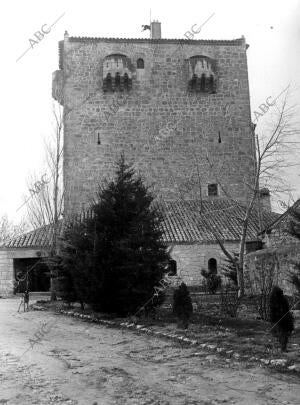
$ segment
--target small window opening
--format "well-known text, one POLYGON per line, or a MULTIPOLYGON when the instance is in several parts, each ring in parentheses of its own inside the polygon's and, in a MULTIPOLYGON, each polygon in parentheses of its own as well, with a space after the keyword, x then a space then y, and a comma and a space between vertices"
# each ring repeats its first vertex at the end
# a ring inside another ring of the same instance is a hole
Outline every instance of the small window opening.
POLYGON ((169 270, 168 274, 171 276, 175 276, 177 273, 177 262, 175 260, 171 259, 170 261, 169 259, 169 270))
POLYGON ((214 92, 214 79, 213 75, 210 75, 209 80, 209 90, 210 92, 214 92))
POLYGON ((216 184, 208 184, 208 196, 218 196, 218 185, 216 184))
POLYGON ((203 74, 201 75, 200 86, 200 90, 201 92, 205 92, 206 89, 205 84, 206 80, 205 79, 205 75, 203 74))
POLYGON ((120 74, 118 73, 116 73, 115 82, 115 87, 116 89, 120 89, 120 74))
POLYGON ((196 91, 197 80, 197 76, 194 74, 191 81, 190 82, 190 88, 192 91, 196 91))
POLYGON ((124 75, 124 87, 127 91, 128 89, 128 82, 129 80, 128 75, 126 72, 124 75))
POLYGON ((212 274, 217 274, 217 260, 214 258, 210 258, 208 261, 208 271, 212 274))
POLYGON ((106 78, 106 87, 107 91, 112 91, 112 78, 110 73, 109 73, 106 78))
POLYGON ((137 69, 144 69, 144 60, 141 58, 140 57, 137 61, 137 69))

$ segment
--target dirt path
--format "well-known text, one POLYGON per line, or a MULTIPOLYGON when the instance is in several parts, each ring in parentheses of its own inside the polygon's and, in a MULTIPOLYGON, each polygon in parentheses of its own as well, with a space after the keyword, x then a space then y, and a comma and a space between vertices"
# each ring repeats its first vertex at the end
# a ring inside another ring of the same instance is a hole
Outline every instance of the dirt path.
POLYGON ((78 404, 82 405, 105 404, 167 405, 188 404, 298 404, 300 396, 300 384, 297 378, 258 368, 247 369, 245 365, 219 358, 194 348, 182 348, 172 343, 127 331, 106 328, 46 312, 31 312, 14 316, 19 302, 14 299, 5 300, 0 299, 0 404, 18 405, 47 404, 78 404), (34 343, 32 349, 29 340, 34 338, 34 333, 43 329, 44 334, 39 343, 34 343))

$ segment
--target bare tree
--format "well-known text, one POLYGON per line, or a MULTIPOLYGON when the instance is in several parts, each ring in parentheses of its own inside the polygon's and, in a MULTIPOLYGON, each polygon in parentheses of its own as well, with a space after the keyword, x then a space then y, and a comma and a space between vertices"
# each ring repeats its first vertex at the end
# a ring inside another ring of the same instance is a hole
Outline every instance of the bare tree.
POLYGON ((19 224, 15 224, 14 222, 10 221, 7 215, 3 215, 0 219, 0 246, 4 245, 7 242, 11 239, 16 237, 22 234, 28 230, 28 225, 24 219, 21 220, 19 224))
MULTIPOLYGON (((227 186, 223 176, 225 160, 212 154, 206 148, 206 157, 201 161, 195 150, 190 152, 194 157, 194 168, 190 179, 185 179, 184 185, 185 193, 191 189, 198 189, 200 201, 202 201, 202 192, 203 180, 208 170, 212 174, 221 189, 222 193, 232 204, 229 215, 235 215, 234 207, 242 207, 243 215, 239 214, 238 220, 240 224, 239 247, 237 256, 226 247, 224 238, 217 224, 212 225, 208 218, 213 216, 213 211, 206 213, 200 204, 199 220, 211 231, 225 256, 236 268, 238 284, 238 296, 241 297, 245 294, 244 275, 246 241, 250 219, 256 217, 261 231, 263 227, 260 189, 266 187, 274 194, 291 192, 283 179, 284 169, 300 164, 293 161, 292 154, 298 146, 297 137, 300 132, 298 123, 295 119, 296 115, 296 106, 288 106, 287 95, 281 104, 275 103, 273 113, 266 131, 260 133, 256 133, 256 126, 250 122, 252 137, 254 154, 246 156, 243 159, 249 159, 249 164, 253 169, 249 176, 244 176, 242 182, 247 194, 246 202, 238 201, 227 186)), ((223 114, 223 121, 231 124, 232 116, 227 116, 227 109, 223 114)), ((231 159, 230 164, 232 170, 240 171, 240 167, 231 159)), ((212 122, 212 130, 216 129, 212 122)))
MULTIPOLYGON (((248 190, 248 198, 246 204, 243 204, 232 197, 231 193, 224 184, 222 180, 222 176, 214 170, 214 165, 208 153, 206 157, 211 170, 225 195, 236 205, 241 205, 245 208, 243 218, 239 218, 241 224, 239 250, 237 257, 226 248, 223 237, 216 226, 212 227, 205 218, 205 215, 201 217, 214 235, 225 256, 236 266, 239 291, 239 297, 243 296, 245 291, 244 280, 244 268, 246 240, 250 219, 255 208, 259 213, 259 221, 261 226, 261 214, 260 191, 261 187, 267 187, 276 193, 278 192, 289 191, 282 178, 282 170, 287 167, 297 165, 290 158, 291 146, 294 151, 299 142, 295 140, 296 136, 300 133, 299 127, 294 119, 295 115, 295 106, 288 108, 287 101, 287 96, 281 105, 276 107, 275 119, 272 126, 262 135, 256 133, 256 126, 251 123, 251 129, 255 145, 255 155, 247 158, 252 159, 253 173, 250 180, 244 180, 244 184, 248 190)), ((236 170, 240 169, 236 166, 236 170)))
POLYGON ((56 224, 62 215, 63 205, 62 167, 63 151, 63 122, 62 111, 59 107, 53 106, 54 126, 54 131, 51 138, 46 140, 44 144, 45 150, 45 170, 44 174, 40 175, 35 174, 30 177, 28 181, 28 188, 32 198, 27 202, 27 214, 31 225, 35 228, 51 224, 56 224))
POLYGON ((247 273, 248 282, 250 291, 250 294, 256 298, 254 302, 259 315, 263 320, 268 320, 269 316, 269 300, 273 287, 279 283, 281 270, 280 266, 281 265, 275 249, 275 251, 269 252, 263 252, 263 254, 258 253, 255 258, 255 266, 250 269, 247 273))
POLYGON ((51 282, 51 298, 55 300, 54 282, 53 280, 55 276, 54 271, 51 267, 51 259, 57 254, 57 241, 59 233, 60 224, 59 222, 62 217, 63 211, 63 199, 64 195, 63 190, 62 167, 63 159, 63 112, 61 107, 53 103, 53 113, 54 121, 52 138, 45 140, 45 172, 42 176, 32 175, 28 182, 31 199, 26 203, 28 217, 29 221, 34 228, 49 226, 50 234, 50 258, 49 262, 51 282))

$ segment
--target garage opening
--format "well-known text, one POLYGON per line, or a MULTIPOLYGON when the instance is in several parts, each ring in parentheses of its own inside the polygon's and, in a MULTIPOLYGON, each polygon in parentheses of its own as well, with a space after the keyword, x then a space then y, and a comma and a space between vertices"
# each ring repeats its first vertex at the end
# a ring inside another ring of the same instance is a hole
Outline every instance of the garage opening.
POLYGON ((20 280, 15 290, 15 293, 24 293, 28 282, 28 288, 30 292, 48 292, 50 289, 50 272, 47 264, 42 261, 38 258, 24 258, 20 259, 14 259, 14 268, 15 278, 18 282, 20 280))

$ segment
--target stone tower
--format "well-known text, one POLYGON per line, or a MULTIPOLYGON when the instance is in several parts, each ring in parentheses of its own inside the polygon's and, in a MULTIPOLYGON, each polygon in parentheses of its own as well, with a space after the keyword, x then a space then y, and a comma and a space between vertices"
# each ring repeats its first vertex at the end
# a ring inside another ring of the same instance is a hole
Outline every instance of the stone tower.
POLYGON ((86 208, 98 185, 105 178, 111 178, 114 172, 116 160, 124 153, 126 160, 134 164, 158 197, 167 200, 205 198, 211 199, 233 197, 242 201, 248 197, 245 183, 250 181, 255 163, 254 142, 250 124, 251 120, 246 52, 247 46, 244 38, 232 40, 182 40, 161 38, 160 23, 154 22, 151 27, 152 37, 148 39, 94 38, 71 37, 65 32, 64 40, 59 43, 59 69, 53 73, 53 97, 64 106, 64 167, 65 215, 86 208))

